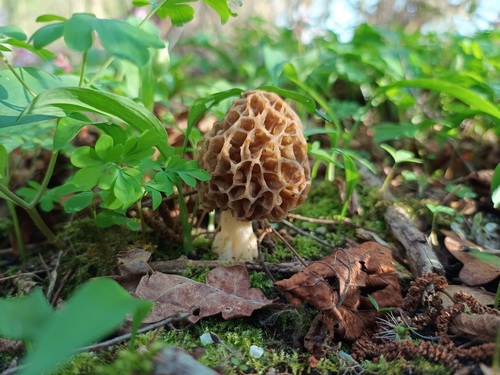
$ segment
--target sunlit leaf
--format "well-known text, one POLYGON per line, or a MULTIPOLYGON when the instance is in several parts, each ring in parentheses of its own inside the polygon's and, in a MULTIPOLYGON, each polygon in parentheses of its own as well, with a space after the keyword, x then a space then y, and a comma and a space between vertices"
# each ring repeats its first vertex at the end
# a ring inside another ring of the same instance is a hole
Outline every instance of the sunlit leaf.
POLYGON ((167 134, 165 129, 159 120, 150 112, 139 104, 128 98, 119 95, 103 92, 88 88, 65 87, 67 88, 56 88, 47 90, 36 97, 32 101, 23 112, 19 118, 21 123, 26 116, 38 115, 43 116, 47 119, 58 117, 64 117, 77 111, 91 112, 120 119, 138 131, 143 132, 149 129, 153 130, 157 137, 155 145, 164 156, 168 156, 172 154, 172 147, 167 144, 167 134))
POLYGON ((413 79, 411 80, 404 80, 396 82, 380 88, 374 95, 375 97, 395 87, 416 87, 433 90, 444 93, 458 99, 474 108, 475 108, 500 120, 500 111, 497 106, 477 94, 471 90, 447 81, 432 79, 413 79))

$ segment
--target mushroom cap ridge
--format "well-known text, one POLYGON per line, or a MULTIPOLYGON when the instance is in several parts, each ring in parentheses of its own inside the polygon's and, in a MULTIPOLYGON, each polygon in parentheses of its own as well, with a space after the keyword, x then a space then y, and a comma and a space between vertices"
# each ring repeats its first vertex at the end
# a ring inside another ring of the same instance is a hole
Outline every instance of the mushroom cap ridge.
POLYGON ((215 122, 212 129, 207 133, 198 156, 200 167, 208 171, 212 180, 199 183, 200 204, 203 209, 210 211, 214 209, 229 210, 237 220, 246 221, 264 219, 279 221, 285 218, 289 211, 300 205, 306 199, 310 186, 310 168, 307 153, 307 146, 300 119, 284 100, 274 93, 257 90, 252 90, 242 94, 241 98, 235 100, 222 121, 215 122))

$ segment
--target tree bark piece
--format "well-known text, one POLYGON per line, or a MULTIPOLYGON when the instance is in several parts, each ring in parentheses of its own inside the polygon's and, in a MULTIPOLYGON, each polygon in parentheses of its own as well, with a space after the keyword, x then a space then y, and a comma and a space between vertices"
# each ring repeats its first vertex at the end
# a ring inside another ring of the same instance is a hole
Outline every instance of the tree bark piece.
MULTIPOLYGON (((444 268, 426 239, 425 234, 420 231, 413 222, 409 214, 405 208, 396 204, 396 200, 390 191, 381 192, 381 198, 390 204, 384 215, 385 220, 390 229, 393 236, 404 248, 411 271, 415 277, 420 277, 428 273, 436 273, 442 276, 445 272, 444 268)), ((363 166, 358 166, 358 173, 363 180, 366 186, 375 189, 380 189, 382 186, 382 181, 363 166)))
POLYGON ((386 211, 384 216, 394 238, 400 242, 405 249, 410 268, 413 274, 418 277, 428 273, 444 274, 444 269, 433 250, 428 243, 423 233, 417 229, 406 210, 400 206, 390 206, 386 211))

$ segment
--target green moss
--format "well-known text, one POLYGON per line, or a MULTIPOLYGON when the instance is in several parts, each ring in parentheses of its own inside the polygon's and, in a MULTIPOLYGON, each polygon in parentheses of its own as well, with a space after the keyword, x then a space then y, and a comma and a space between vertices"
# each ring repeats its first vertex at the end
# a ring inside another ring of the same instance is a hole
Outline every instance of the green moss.
POLYGON ((362 362, 362 367, 370 372, 391 375, 398 375, 402 373, 410 373, 416 375, 425 375, 429 374, 438 375, 449 375, 453 372, 447 369, 443 365, 428 361, 424 358, 419 357, 409 361, 398 359, 389 362, 382 356, 377 363, 369 361, 362 362))
POLYGON ((154 341, 156 334, 153 331, 137 336, 137 349, 131 352, 125 344, 117 345, 111 347, 107 350, 103 350, 87 353, 81 353, 74 356, 61 368, 55 373, 58 375, 74 375, 85 374, 92 375, 96 374, 101 375, 130 374, 143 375, 150 374, 153 368, 152 357, 166 345, 158 341, 154 341))
POLYGON ((137 233, 132 232, 125 227, 115 226, 106 229, 98 228, 92 218, 86 218, 69 223, 64 231, 65 236, 64 241, 71 244, 71 248, 64 256, 62 260, 62 275, 71 271, 72 275, 64 289, 63 298, 69 294, 76 288, 90 278, 111 275, 116 266, 118 253, 137 246, 141 239, 137 233))
POLYGON ((274 287, 274 285, 272 281, 269 277, 265 272, 254 272, 250 273, 250 286, 254 288, 258 288, 262 290, 265 294, 268 294, 273 291, 274 287))

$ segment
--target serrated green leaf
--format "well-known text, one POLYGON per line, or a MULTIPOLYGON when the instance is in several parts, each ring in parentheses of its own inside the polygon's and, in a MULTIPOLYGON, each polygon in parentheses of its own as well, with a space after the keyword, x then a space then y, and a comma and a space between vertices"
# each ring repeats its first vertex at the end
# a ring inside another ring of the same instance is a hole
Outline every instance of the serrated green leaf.
POLYGON ((89 205, 92 201, 94 197, 94 193, 91 191, 87 191, 74 195, 64 202, 64 210, 68 213, 72 213, 80 211, 89 205))
POLYGON ((165 157, 169 157, 173 152, 172 147, 168 145, 166 131, 161 122, 150 112, 139 104, 128 98, 118 95, 99 91, 88 88, 67 87, 69 88, 58 88, 46 90, 35 98, 22 113, 19 119, 22 123, 24 117, 32 115, 44 115, 48 118, 59 117, 63 117, 74 112, 83 111, 91 112, 120 119, 141 133, 147 130, 152 129, 157 137, 155 145, 158 149, 165 157))
POLYGON ((50 22, 57 21, 64 22, 68 20, 64 17, 56 15, 50 14, 46 14, 38 17, 37 16, 36 22, 50 22))
POLYGON ((194 2, 197 0, 167 0, 157 11, 158 17, 163 18, 170 17, 171 21, 174 26, 181 26, 191 21, 194 17, 194 10, 191 6, 184 4, 190 2, 194 2))
POLYGON ((71 49, 82 52, 89 50, 92 46, 93 42, 93 33, 97 19, 94 15, 81 13, 79 14, 73 14, 72 16, 65 24, 63 35, 66 45, 71 49))
POLYGON ((26 35, 20 28, 16 26, 9 25, 7 26, 0 26, 0 35, 4 35, 14 39, 21 40, 23 41, 27 39, 26 35))
POLYGON ((99 36, 101 42, 106 51, 112 55, 129 61, 139 66, 143 66, 149 61, 150 57, 149 48, 164 48, 165 44, 160 38, 124 21, 99 19, 96 23, 95 28, 99 36))
POLYGON ((231 16, 235 16, 238 15, 230 10, 232 9, 229 8, 227 0, 203 0, 206 4, 214 10, 219 16, 221 20, 221 23, 224 24, 228 21, 231 16))
POLYGON ((0 44, 0 51, 6 52, 10 52, 13 51, 9 48, 5 47, 5 46, 0 44))
POLYGON ((138 326, 151 309, 153 303, 134 298, 114 280, 101 278, 89 281, 82 285, 65 304, 61 310, 53 314, 41 324, 32 350, 24 360, 25 368, 20 372, 24 375, 36 375, 48 372, 53 369, 72 354, 76 349, 100 339, 109 334, 121 324, 129 313, 133 315, 133 332, 137 331, 138 326))
POLYGON ((418 87, 433 90, 444 93, 453 97, 472 107, 477 109, 498 119, 500 119, 500 111, 497 106, 470 90, 456 84, 446 81, 431 79, 414 79, 410 80, 404 80, 396 82, 380 88, 374 93, 374 98, 393 88, 400 87, 418 87))
POLYGON ((9 338, 15 340, 23 340, 33 342, 37 337, 42 328, 55 312, 45 297, 41 288, 35 288, 29 295, 15 298, 5 299, 0 299, 0 336, 9 338))
POLYGON ((35 48, 38 49, 42 48, 62 37, 64 33, 65 26, 65 22, 63 23, 57 23, 43 26, 39 29, 30 37, 29 41, 32 42, 35 48))

